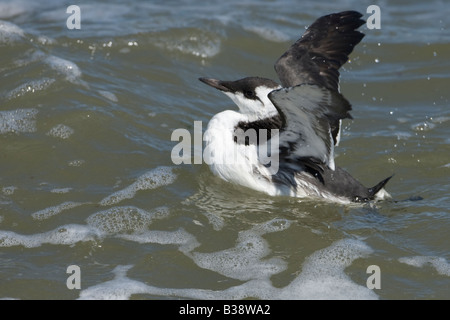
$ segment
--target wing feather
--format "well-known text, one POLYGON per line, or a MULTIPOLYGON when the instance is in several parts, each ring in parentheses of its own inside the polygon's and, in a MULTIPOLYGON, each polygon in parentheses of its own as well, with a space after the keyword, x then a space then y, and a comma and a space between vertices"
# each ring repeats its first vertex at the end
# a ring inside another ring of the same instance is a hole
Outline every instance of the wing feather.
POLYGON ((284 88, 274 91, 269 94, 269 98, 275 106, 279 112, 282 124, 279 139, 280 156, 286 162, 292 162, 300 161, 319 169, 325 165, 334 170, 334 145, 330 122, 331 123, 350 116, 349 112, 351 108, 350 104, 340 93, 315 85, 304 84, 289 88, 284 88))
POLYGON ((359 43, 365 34, 355 30, 366 22, 360 19, 362 14, 355 11, 345 11, 324 16, 316 20, 307 30, 300 39, 295 42, 275 63, 275 69, 281 82, 284 87, 289 87, 304 83, 315 84, 332 90, 339 91, 339 69, 347 60, 354 47, 359 43))

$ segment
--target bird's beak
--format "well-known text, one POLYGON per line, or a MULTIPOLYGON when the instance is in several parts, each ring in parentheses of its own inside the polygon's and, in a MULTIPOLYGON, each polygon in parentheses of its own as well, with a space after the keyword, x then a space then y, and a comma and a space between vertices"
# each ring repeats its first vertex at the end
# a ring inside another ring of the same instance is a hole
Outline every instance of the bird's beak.
POLYGON ((209 78, 199 78, 200 81, 206 84, 223 92, 230 92, 230 89, 226 87, 225 82, 220 80, 209 78))

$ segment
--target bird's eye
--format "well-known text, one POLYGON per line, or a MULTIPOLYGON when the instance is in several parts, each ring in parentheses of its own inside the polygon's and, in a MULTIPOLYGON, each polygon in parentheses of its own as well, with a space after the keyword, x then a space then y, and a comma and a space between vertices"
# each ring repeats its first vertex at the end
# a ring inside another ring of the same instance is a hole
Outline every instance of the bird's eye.
POLYGON ((247 90, 248 91, 244 91, 244 96, 249 99, 254 99, 255 95, 255 93, 253 91, 247 90))

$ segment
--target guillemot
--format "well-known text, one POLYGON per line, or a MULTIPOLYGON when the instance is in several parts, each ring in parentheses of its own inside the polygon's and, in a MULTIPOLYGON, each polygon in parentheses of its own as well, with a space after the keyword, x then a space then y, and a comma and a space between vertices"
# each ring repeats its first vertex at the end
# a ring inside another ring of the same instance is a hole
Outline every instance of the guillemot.
POLYGON ((340 92, 339 83, 339 69, 347 60, 354 47, 362 40, 364 34, 356 30, 366 22, 361 20, 362 14, 355 11, 345 11, 324 16, 316 20, 305 32, 275 63, 275 70, 281 82, 281 85, 272 80, 259 77, 249 77, 234 81, 225 81, 208 78, 200 78, 199 80, 219 90, 231 98, 239 108, 239 112, 229 110, 218 113, 210 121, 204 135, 204 140, 215 160, 209 163, 212 172, 227 181, 241 185, 272 195, 285 195, 297 197, 319 197, 342 203, 359 202, 382 199, 391 197, 383 188, 392 176, 383 180, 371 188, 367 188, 343 169, 334 164, 334 147, 339 144, 341 123, 344 118, 352 119, 350 113, 351 105, 340 92), (277 147, 271 153, 277 157, 276 171, 271 170, 258 151, 264 146, 266 150, 270 144, 277 147), (237 141, 236 130, 254 130, 257 134, 257 141, 237 141), (226 161, 231 149, 237 151, 234 162, 226 161))

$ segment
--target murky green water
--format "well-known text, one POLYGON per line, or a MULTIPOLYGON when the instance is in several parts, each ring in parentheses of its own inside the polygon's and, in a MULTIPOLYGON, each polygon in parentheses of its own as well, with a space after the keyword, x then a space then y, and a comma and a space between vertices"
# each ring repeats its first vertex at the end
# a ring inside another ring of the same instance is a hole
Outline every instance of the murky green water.
POLYGON ((204 130, 213 114, 235 106, 227 98, 196 80, 202 76, 232 80, 252 74, 276 79, 273 63, 315 18, 328 13, 351 9, 365 13, 370 1, 344 1, 336 3, 281 1, 242 1, 198 3, 189 0, 174 4, 163 1, 98 2, 81 6, 81 30, 68 30, 65 23, 69 15, 59 1, 31 2, 0 2, 0 73, 0 298, 27 299, 127 298, 264 299, 450 299, 449 97, 450 53, 448 21, 450 6, 444 1, 392 3, 381 0, 381 30, 361 29, 366 34, 341 73, 341 90, 353 106, 353 121, 346 120, 340 146, 336 150, 336 163, 369 186, 395 173, 387 188, 395 200, 361 206, 344 206, 309 200, 274 198, 223 182, 212 175, 206 164, 174 166, 169 155, 176 142, 170 141, 173 130, 181 127, 193 132, 194 121, 202 121, 204 130), (81 289, 68 289, 68 266, 79 266, 81 289), (368 289, 368 266, 379 266, 381 289, 368 289))

